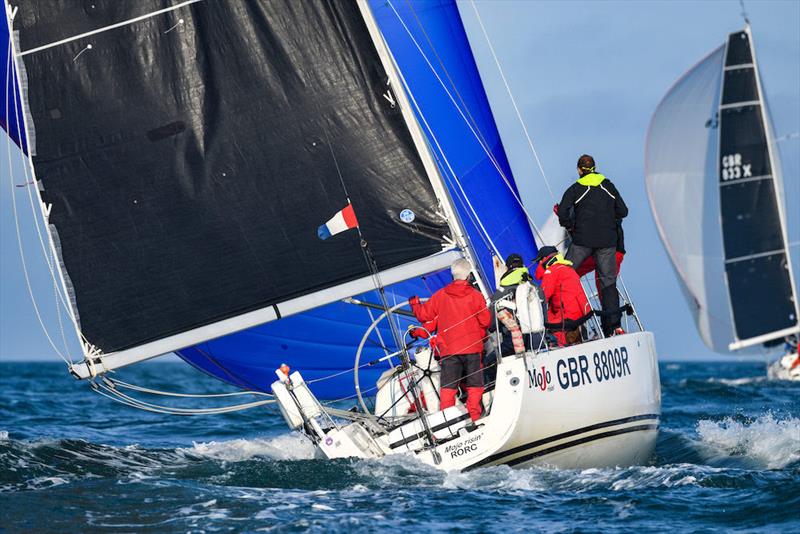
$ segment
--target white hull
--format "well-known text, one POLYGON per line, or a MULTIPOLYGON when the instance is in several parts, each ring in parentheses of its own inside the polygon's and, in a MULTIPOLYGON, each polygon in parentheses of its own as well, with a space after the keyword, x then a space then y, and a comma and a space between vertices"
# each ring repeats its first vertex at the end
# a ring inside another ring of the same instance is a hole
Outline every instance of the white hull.
POLYGON ((544 465, 566 468, 585 468, 635 465, 646 462, 654 450, 661 411, 660 383, 653 335, 647 331, 593 341, 560 349, 504 358, 498 367, 497 381, 489 414, 479 420, 477 428, 471 431, 461 428, 459 436, 430 449, 414 451, 403 446, 391 448, 387 434, 375 436, 368 447, 362 446, 364 431, 353 441, 345 435, 356 423, 327 432, 319 442, 320 452, 329 458, 353 456, 374 457, 395 453, 411 453, 424 462, 445 470, 462 470, 485 466, 505 464, 516 467, 544 465))
POLYGON ((779 380, 787 380, 800 381, 800 366, 795 366, 793 369, 792 366, 798 357, 795 353, 784 355, 781 359, 780 359, 772 363, 768 368, 768 378, 779 380))
MULTIPOLYGON (((479 421, 484 424, 468 435, 436 447, 442 457, 441 468, 459 470, 483 466, 506 464, 514 466, 548 465, 563 468, 623 466, 643 463, 651 456, 655 445, 660 414, 660 385, 653 334, 644 332, 599 340, 539 354, 527 354, 524 358, 506 357, 498 368, 496 388, 490 414, 479 421), (619 355, 612 378, 610 372, 598 382, 594 357, 597 353, 602 377, 603 368, 601 354, 604 350, 619 355), (467 443, 481 443, 475 449, 460 453, 467 443), (627 369, 622 361, 627 354, 627 369), (575 363, 570 373, 570 359, 575 363), (587 363, 581 373, 581 362, 587 363), (623 375, 617 377, 617 368, 623 375)), ((431 452, 417 454, 426 463, 433 463, 431 452)))

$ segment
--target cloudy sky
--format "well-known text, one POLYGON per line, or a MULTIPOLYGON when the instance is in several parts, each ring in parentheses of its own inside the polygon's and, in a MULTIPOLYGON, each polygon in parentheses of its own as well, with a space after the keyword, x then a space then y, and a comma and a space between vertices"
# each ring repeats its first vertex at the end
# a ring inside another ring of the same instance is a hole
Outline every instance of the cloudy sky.
MULTIPOLYGON (((670 84, 743 24, 738 1, 510 1, 483 0, 475 3, 494 46, 550 182, 558 197, 573 180, 576 157, 585 152, 595 155, 599 169, 614 181, 631 209, 625 225, 627 254, 622 273, 647 328, 654 331, 662 359, 717 358, 700 341, 656 231, 644 191, 643 165, 644 137, 651 115, 670 84)), ((0 354, 1 358, 52 359, 56 357, 37 321, 20 264, 10 191, 13 180, 21 182, 22 170, 13 148, 0 145, 0 253, 0 354)), ((777 137, 800 132, 800 2, 795 0, 747 2, 765 92, 771 104, 777 137)), ((462 2, 460 8, 515 175, 527 206, 537 220, 545 220, 552 204, 475 17, 471 2, 462 2)), ((800 142, 797 136, 779 143, 784 169, 790 240, 797 243, 800 236, 800 142)), ((28 247, 28 269, 44 320, 57 347, 63 347, 61 327, 52 311, 53 290, 46 265, 35 247, 28 247)), ((38 242, 30 224, 32 210, 25 195, 16 194, 24 241, 38 242)), ((63 338, 73 354, 78 354, 70 325, 64 324, 63 338)), ((795 272, 800 272, 800 249, 793 247, 795 272)))

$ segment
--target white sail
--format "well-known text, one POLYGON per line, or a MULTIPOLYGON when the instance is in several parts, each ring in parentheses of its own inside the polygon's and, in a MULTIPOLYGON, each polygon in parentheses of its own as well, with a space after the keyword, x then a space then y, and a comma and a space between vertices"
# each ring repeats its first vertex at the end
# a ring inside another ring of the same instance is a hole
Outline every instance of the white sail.
POLYGON ((715 50, 678 80, 660 103, 651 121, 646 142, 645 163, 645 179, 649 201, 660 236, 679 278, 683 292, 704 342, 715 350, 725 350, 733 332, 727 302, 721 232, 719 228, 719 197, 716 177, 718 142, 716 110, 719 102, 723 68, 724 45, 715 50))

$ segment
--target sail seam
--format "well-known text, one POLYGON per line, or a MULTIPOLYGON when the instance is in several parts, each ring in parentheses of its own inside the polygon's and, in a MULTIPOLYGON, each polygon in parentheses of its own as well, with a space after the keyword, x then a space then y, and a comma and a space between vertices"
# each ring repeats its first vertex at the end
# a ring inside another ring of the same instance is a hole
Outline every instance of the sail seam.
POLYGON ((732 70, 736 70, 748 68, 754 68, 754 64, 752 63, 742 63, 744 64, 731 65, 725 66, 723 70, 726 71, 732 70))
POLYGON ((205 0, 187 0, 179 4, 130 19, 70 37, 18 53, 17 56, 20 57, 38 52, 77 40, 124 26, 162 14, 173 11, 191 4, 205 0))
POLYGON ((728 181, 720 182, 720 187, 724 186, 736 184, 762 180, 767 179, 773 179, 772 173, 771 174, 758 176, 739 179, 730 180, 728 181))
POLYGON ((726 265, 750 259, 755 259, 768 256, 786 253, 785 249, 781 248, 765 252, 747 255, 745 256, 739 256, 734 258, 726 259, 726 265))
POLYGON ((743 101, 735 103, 724 104, 719 106, 720 110, 735 108, 739 107, 752 106, 761 105, 761 102, 758 100, 754 100, 750 101, 743 101))

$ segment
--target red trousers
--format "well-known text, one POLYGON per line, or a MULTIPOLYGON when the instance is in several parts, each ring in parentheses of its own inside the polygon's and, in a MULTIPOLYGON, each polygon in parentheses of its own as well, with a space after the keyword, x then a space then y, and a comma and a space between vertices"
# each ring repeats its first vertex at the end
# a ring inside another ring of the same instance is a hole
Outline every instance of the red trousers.
MULTIPOLYGON (((472 420, 475 421, 479 419, 482 413, 481 401, 484 387, 467 387, 467 399, 466 406, 472 420)), ((442 388, 440 392, 440 409, 445 409, 454 406, 458 389, 446 388, 442 388)))

